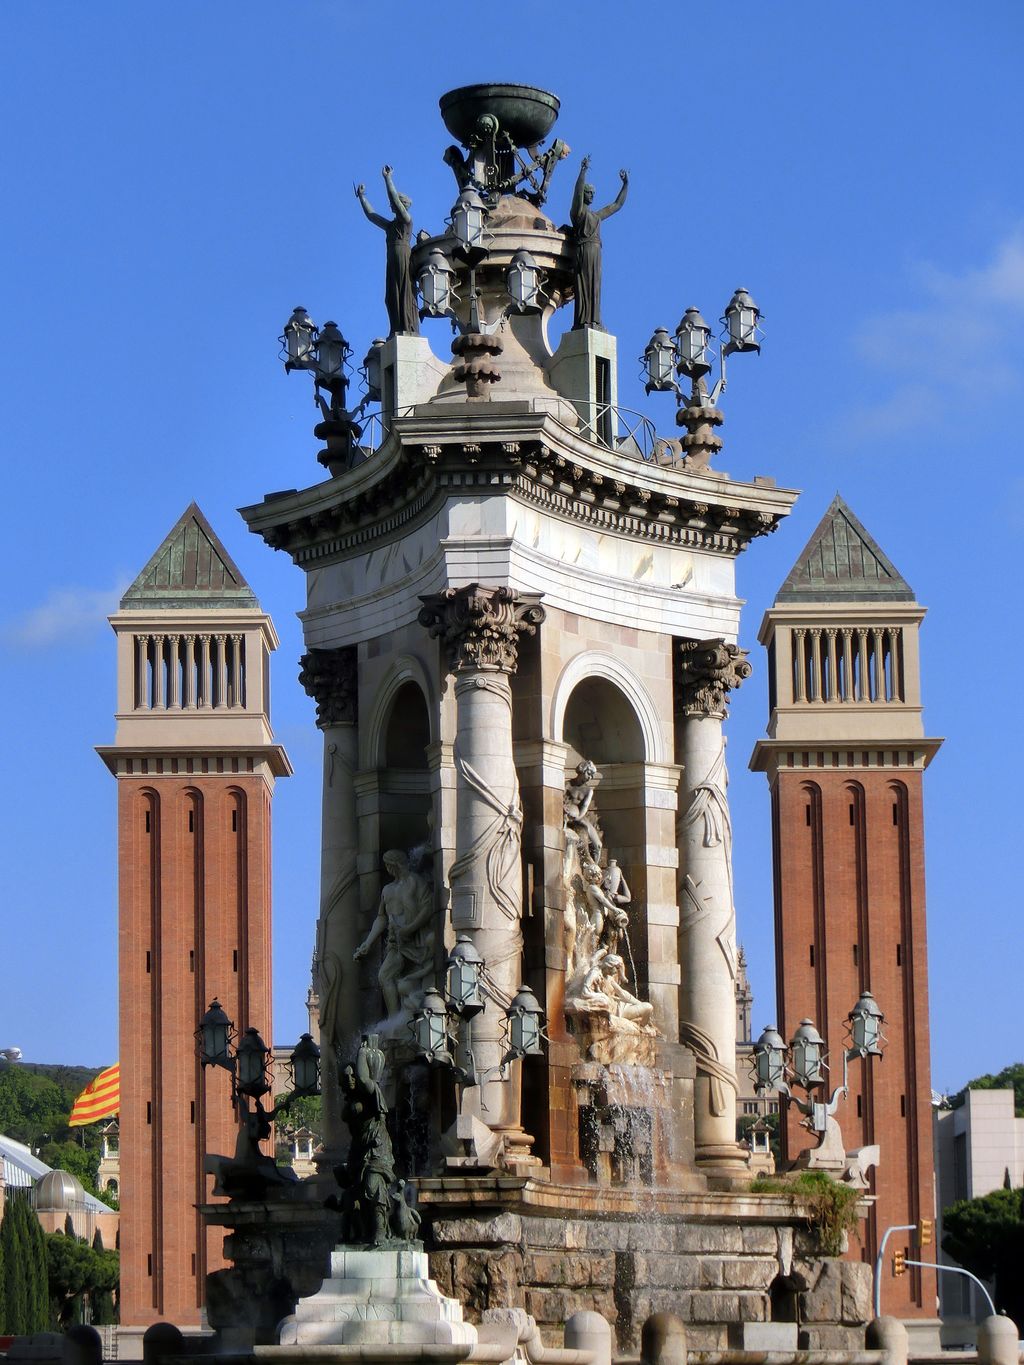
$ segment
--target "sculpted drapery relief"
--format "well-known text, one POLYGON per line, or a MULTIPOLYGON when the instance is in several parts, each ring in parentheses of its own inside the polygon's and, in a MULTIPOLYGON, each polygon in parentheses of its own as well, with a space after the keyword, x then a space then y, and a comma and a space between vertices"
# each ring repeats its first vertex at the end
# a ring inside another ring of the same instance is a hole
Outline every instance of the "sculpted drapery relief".
POLYGON ((583 760, 567 783, 563 800, 565 839, 563 874, 565 901, 563 938, 566 956, 565 1009, 588 1059, 606 1064, 619 1063, 651 1066, 655 1063, 658 1033, 653 1024, 653 1006, 632 992, 627 967, 630 892, 618 861, 607 857, 594 799, 600 774, 593 762, 583 760))
MULTIPOLYGON (((736 980, 735 917, 732 864, 732 828, 728 802, 725 740, 721 724, 728 711, 728 695, 753 671, 741 648, 718 639, 681 642, 679 648, 681 691, 680 723, 684 728, 684 787, 687 792, 679 811, 678 840, 682 862, 678 884, 683 971, 724 972, 727 986, 722 995, 731 1010, 736 980), (705 954, 705 944, 719 959, 718 969, 705 954)), ((725 1056, 710 1029, 710 1021, 683 1016, 680 1027, 681 1040, 694 1051, 699 1072, 708 1078, 711 1116, 725 1117, 737 1086, 733 1048, 725 1056)), ((684 985, 684 1006, 689 994, 684 985)))

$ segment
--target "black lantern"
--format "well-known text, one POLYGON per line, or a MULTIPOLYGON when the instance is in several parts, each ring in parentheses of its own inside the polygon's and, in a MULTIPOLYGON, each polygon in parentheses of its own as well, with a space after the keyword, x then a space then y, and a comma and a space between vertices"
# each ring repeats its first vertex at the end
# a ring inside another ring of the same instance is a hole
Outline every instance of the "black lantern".
POLYGON ((429 1063, 450 1061, 447 1015, 447 1008, 444 1000, 436 988, 430 987, 424 993, 421 1005, 414 1015, 412 1022, 413 1033, 418 1050, 429 1063))
POLYGON ((380 402, 382 397, 382 364, 381 353, 385 343, 384 339, 376 338, 372 342, 363 362, 361 370, 366 387, 368 402, 380 402))
POLYGON ((678 371, 692 380, 700 379, 711 371, 709 348, 711 329, 695 306, 686 310, 679 324, 675 338, 675 343, 678 371))
POLYGON ((507 285, 513 308, 520 313, 539 312, 542 307, 541 273, 532 255, 521 248, 515 252, 510 263, 507 276, 507 285))
POLYGON ((870 1055, 875 1056, 881 1055, 881 1028, 884 1017, 870 991, 865 990, 851 1011, 848 1017, 853 1047, 862 1057, 870 1055))
POLYGON ((296 369, 314 369, 316 362, 316 349, 317 327, 303 306, 296 306, 284 327, 283 334, 280 338, 285 365, 286 372, 296 369))
POLYGON ((462 191, 453 208, 449 222, 452 232, 463 251, 478 252, 482 250, 484 245, 484 223, 487 211, 485 203, 478 191, 471 187, 462 191))
POLYGON ((800 1023, 790 1043, 794 1080, 806 1091, 824 1083, 825 1079, 824 1057, 825 1053, 825 1043, 810 1019, 804 1019, 800 1023))
POLYGON ((237 1087, 240 1092, 255 1098, 262 1097, 270 1088, 265 1075, 270 1052, 255 1027, 251 1027, 246 1030, 237 1050, 237 1087))
POLYGON ((741 352, 760 352, 760 345, 758 339, 758 326, 760 319, 760 311, 747 290, 739 287, 734 293, 725 311, 722 321, 726 326, 728 334, 727 349, 728 353, 741 352))
POLYGON ((425 317, 447 317, 452 315, 453 309, 455 268, 443 251, 435 247, 429 251, 419 272, 418 281, 421 298, 421 315, 425 317))
POLYGON ((293 1093, 297 1096, 310 1096, 318 1094, 320 1090, 320 1050, 309 1033, 304 1033, 291 1054, 289 1063, 293 1082, 293 1093))
POLYGON ((541 1041, 543 1022, 543 1011, 531 989, 523 984, 506 1011, 509 1032, 510 1052, 515 1058, 540 1055, 543 1050, 541 1041))
POLYGON ((229 1053, 229 1046, 233 1032, 233 1025, 217 999, 215 999, 201 1019, 197 1034, 200 1044, 200 1056, 203 1067, 214 1065, 231 1070, 232 1060, 229 1053))
POLYGON ((676 387, 673 375, 676 358, 675 348, 666 328, 659 328, 654 333, 643 355, 642 360, 647 375, 646 392, 671 390, 676 387))
POLYGON ((459 935, 447 961, 447 994, 451 1010, 464 1018, 469 1018, 481 1012, 486 1006, 481 990, 481 978, 485 965, 470 937, 466 935, 459 935))
POLYGON ((783 1038, 774 1027, 768 1027, 762 1033, 755 1044, 753 1050, 756 1084, 758 1090, 776 1091, 785 1082, 786 1048, 783 1038))
POLYGON ((352 350, 335 322, 327 321, 319 333, 317 344, 317 359, 316 368, 317 378, 325 383, 342 377, 344 364, 352 350))

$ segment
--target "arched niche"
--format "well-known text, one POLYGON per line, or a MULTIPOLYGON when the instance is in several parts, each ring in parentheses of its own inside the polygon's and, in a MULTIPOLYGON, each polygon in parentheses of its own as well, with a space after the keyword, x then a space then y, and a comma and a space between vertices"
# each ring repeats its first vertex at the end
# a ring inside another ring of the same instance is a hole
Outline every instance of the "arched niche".
POLYGON ((387 710, 381 718, 377 748, 378 795, 379 805, 379 849, 381 856, 388 848, 398 848, 408 852, 428 841, 431 789, 428 750, 431 740, 431 721, 427 698, 419 680, 405 675, 389 691, 387 710))
POLYGON ((569 731, 579 726, 579 714, 590 704, 607 733, 604 737, 609 746, 606 762, 643 762, 664 764, 671 762, 666 732, 670 732, 670 718, 662 717, 646 686, 636 673, 615 656, 598 651, 584 651, 573 658, 563 669, 553 692, 549 722, 551 737, 570 744, 569 731), (621 726, 617 740, 613 732, 617 720, 621 726), (571 704, 576 714, 567 716, 571 704), (629 758, 616 756, 627 751, 629 758), (576 695, 584 684, 584 692, 576 695))
POLYGON ((646 806, 645 764, 649 759, 650 729, 620 682, 600 673, 580 676, 564 700, 557 738, 566 746, 566 781, 583 759, 593 761, 601 775, 594 800, 603 839, 602 866, 614 857, 622 869, 632 896, 628 958, 636 968, 635 986, 646 1000, 647 928, 644 911, 648 898, 648 812, 646 806))
POLYGON ((612 764, 642 763, 646 757, 643 731, 636 711, 619 687, 606 678, 590 676, 583 679, 574 687, 566 703, 562 726, 562 739, 569 749, 569 763, 572 768, 585 757, 600 766, 612 764))

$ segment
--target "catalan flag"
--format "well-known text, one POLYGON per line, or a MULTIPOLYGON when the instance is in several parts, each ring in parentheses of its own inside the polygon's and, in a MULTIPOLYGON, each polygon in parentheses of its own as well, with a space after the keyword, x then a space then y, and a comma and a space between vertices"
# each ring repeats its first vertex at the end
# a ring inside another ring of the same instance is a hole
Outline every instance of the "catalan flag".
POLYGON ((69 1120, 69 1126, 84 1126, 119 1112, 120 1099, 119 1094, 119 1064, 115 1064, 98 1074, 76 1099, 69 1120))

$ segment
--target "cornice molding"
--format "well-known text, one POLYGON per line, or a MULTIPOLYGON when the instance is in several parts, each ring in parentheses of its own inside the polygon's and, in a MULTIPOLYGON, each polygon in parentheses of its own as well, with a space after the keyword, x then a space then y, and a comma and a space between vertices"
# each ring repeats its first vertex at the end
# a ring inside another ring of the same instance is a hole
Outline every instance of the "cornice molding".
POLYGON ((422 422, 418 434, 403 432, 390 451, 383 447, 354 472, 304 492, 281 495, 241 511, 251 529, 273 548, 287 551, 298 565, 307 566, 348 553, 372 541, 380 543, 430 514, 435 505, 455 490, 484 497, 514 496, 566 519, 629 537, 736 556, 755 538, 773 532, 792 504, 795 494, 766 485, 739 484, 726 478, 694 475, 607 452, 575 438, 571 446, 533 434, 513 440, 514 432, 475 441, 447 430, 434 441, 422 440, 422 422), (376 464, 380 477, 371 482, 367 472, 376 464))

